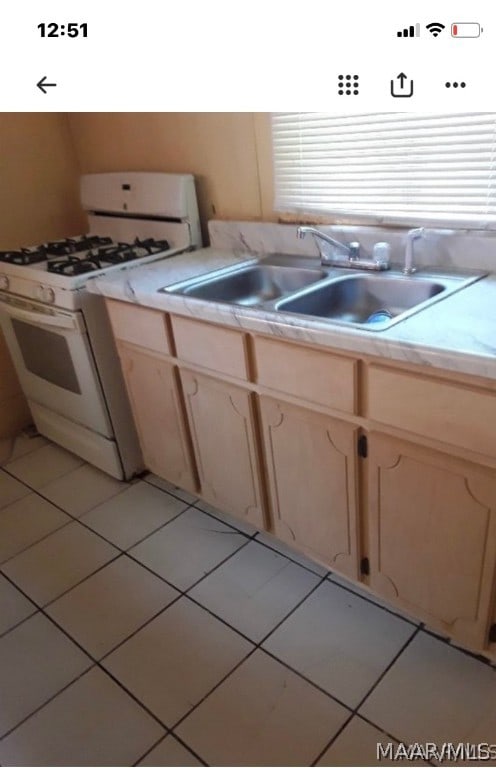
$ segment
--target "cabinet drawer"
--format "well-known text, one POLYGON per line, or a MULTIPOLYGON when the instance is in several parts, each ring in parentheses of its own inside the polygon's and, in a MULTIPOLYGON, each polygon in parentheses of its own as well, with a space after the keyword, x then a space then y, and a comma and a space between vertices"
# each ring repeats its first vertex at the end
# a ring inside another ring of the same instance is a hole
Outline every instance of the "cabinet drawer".
POLYGON ((393 371, 377 366, 371 366, 368 375, 368 416, 372 419, 420 435, 491 456, 496 456, 496 437, 494 431, 496 420, 496 393, 461 385, 451 384, 442 380, 425 378, 419 375, 393 371))
POLYGON ((144 348, 166 354, 170 354, 170 346, 166 321, 166 316, 163 312, 112 300, 105 300, 114 334, 116 338, 139 346, 144 348))
POLYGON ((172 325, 177 357, 185 361, 191 363, 244 380, 248 379, 248 372, 244 336, 236 331, 181 317, 172 316, 172 325))
POLYGON ((310 402, 353 414, 356 409, 356 361, 330 353, 263 338, 256 338, 255 343, 257 378, 259 384, 306 400, 310 402))

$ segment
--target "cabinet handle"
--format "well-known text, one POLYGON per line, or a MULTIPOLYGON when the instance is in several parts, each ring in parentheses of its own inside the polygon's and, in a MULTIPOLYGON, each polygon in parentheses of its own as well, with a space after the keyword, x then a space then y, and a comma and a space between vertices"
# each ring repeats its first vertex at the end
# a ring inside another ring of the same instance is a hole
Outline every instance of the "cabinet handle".
POLYGON ((358 438, 357 447, 358 456, 363 458, 367 458, 368 452, 368 443, 366 435, 362 435, 358 438))

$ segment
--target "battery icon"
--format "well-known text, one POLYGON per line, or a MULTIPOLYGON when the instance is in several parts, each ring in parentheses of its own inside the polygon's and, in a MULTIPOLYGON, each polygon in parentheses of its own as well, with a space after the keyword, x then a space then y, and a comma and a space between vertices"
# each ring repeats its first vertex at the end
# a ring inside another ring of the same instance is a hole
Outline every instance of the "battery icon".
POLYGON ((483 31, 479 23, 453 23, 451 26, 451 33, 452 37, 467 38, 476 38, 480 36, 483 31))

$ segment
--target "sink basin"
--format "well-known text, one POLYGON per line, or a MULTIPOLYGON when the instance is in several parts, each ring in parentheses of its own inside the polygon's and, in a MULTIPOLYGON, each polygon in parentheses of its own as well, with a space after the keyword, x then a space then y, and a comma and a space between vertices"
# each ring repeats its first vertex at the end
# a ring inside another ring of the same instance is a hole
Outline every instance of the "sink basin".
POLYGON ((357 274, 344 276, 333 280, 320 287, 303 292, 296 296, 277 302, 276 309, 286 312, 302 314, 365 327, 371 330, 382 330, 415 311, 425 306, 447 291, 451 292, 461 287, 466 282, 457 278, 441 278, 409 277, 390 274, 386 276, 357 274))
POLYGON ((406 275, 396 270, 373 272, 358 271, 343 267, 323 267, 318 260, 281 254, 272 254, 260 259, 251 261, 161 288, 158 292, 178 294, 196 299, 259 308, 272 313, 292 313, 371 331, 382 331, 484 277, 483 273, 453 272, 447 273, 435 270, 406 275))
POLYGON ((246 306, 256 306, 300 290, 326 277, 327 273, 323 270, 284 266, 262 265, 258 264, 248 266, 230 273, 190 283, 175 289, 174 292, 193 297, 206 300, 226 302, 246 306))

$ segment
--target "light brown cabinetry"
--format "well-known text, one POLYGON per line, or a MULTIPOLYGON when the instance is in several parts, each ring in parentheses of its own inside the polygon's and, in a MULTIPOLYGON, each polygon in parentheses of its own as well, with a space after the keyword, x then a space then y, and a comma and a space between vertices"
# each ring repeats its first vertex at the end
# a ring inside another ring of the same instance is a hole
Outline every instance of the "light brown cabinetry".
POLYGON ((360 360, 344 353, 257 335, 250 336, 236 329, 111 301, 109 309, 147 468, 187 490, 194 490, 197 474, 199 495, 206 501, 261 528, 270 528, 280 539, 368 588, 472 649, 496 655, 496 441, 493 428, 496 417, 496 388, 493 383, 360 356, 360 360))
POLYGON ((496 420, 496 392, 417 373, 388 369, 382 366, 370 365, 367 386, 368 414, 371 419, 422 436, 490 456, 496 456, 496 438, 494 428, 496 420))
POLYGON ((367 461, 369 489, 368 504, 370 547, 370 586, 378 593, 422 617, 432 617, 439 626, 455 638, 473 647, 482 647, 487 644, 496 572, 496 483, 493 473, 478 466, 404 441, 373 433, 369 436, 367 461))
POLYGON ((356 411, 356 361, 352 358, 336 355, 329 351, 320 351, 307 346, 259 337, 255 339, 255 352, 257 380, 260 385, 287 395, 294 396, 308 402, 317 407, 327 407, 351 414, 356 411))
POLYGON ((118 349, 125 380, 139 437, 145 465, 150 470, 168 481, 189 491, 196 491, 195 472, 193 466, 189 439, 182 410, 175 367, 169 362, 143 350, 132 348, 120 343, 118 349))
POLYGON ((148 350, 158 352, 165 355, 171 353, 171 347, 167 325, 167 317, 165 313, 155 310, 142 307, 136 307, 127 303, 113 300, 106 300, 106 304, 113 331, 116 339, 141 347, 148 350))
POLYGON ((242 388, 183 368, 181 376, 203 498, 213 505, 248 521, 260 528, 265 528, 259 461, 254 422, 253 395, 242 388))
POLYGON ((172 325, 177 356, 187 363, 197 365, 211 370, 216 374, 232 376, 245 381, 248 377, 248 368, 245 336, 240 332, 187 318, 172 316, 172 325))
POLYGON ((274 532, 278 537, 322 562, 352 578, 358 578, 356 455, 357 429, 353 426, 319 413, 278 400, 262 396, 260 400, 268 476, 272 506, 274 532))

